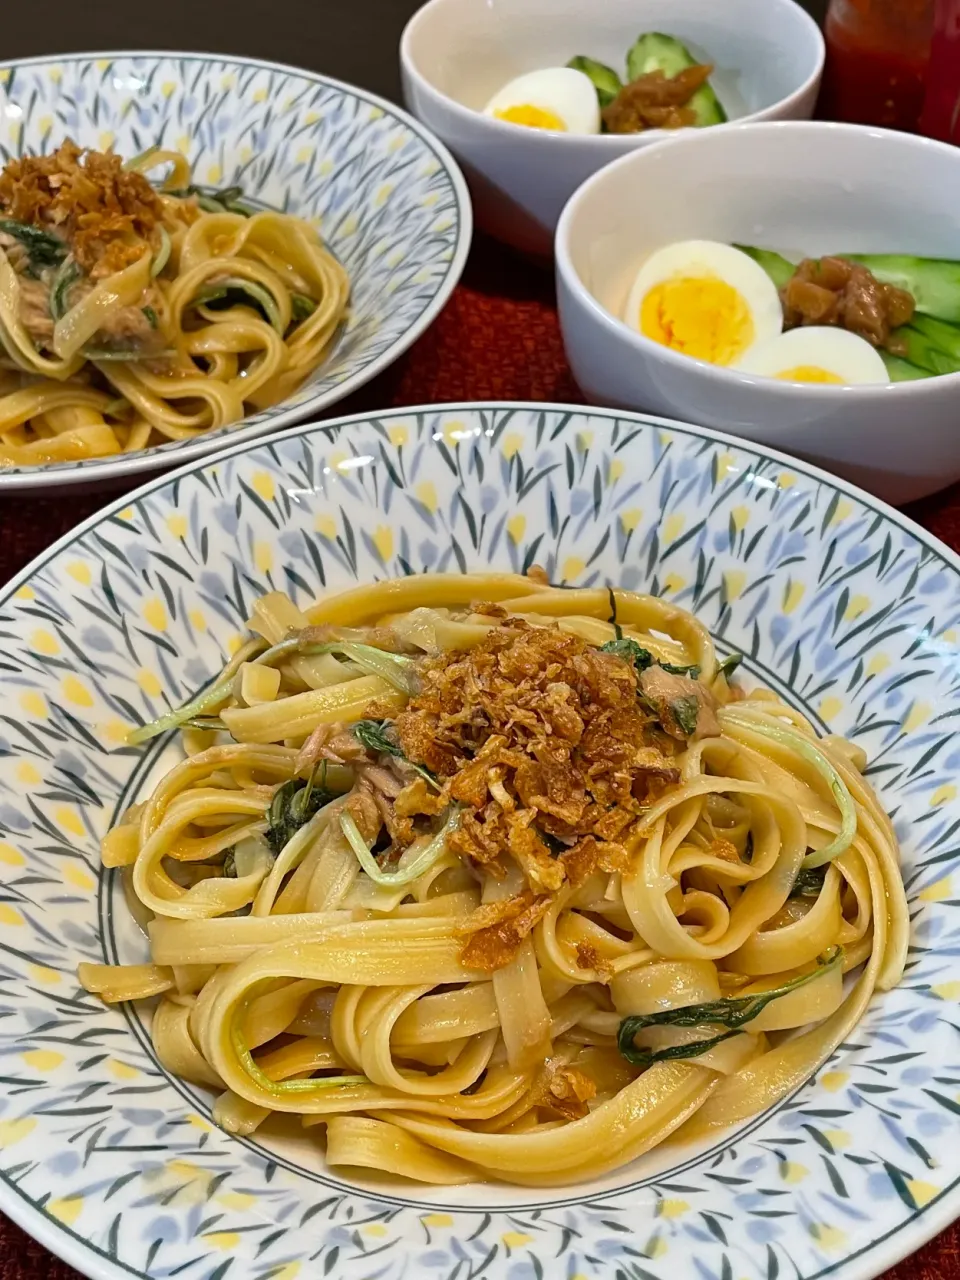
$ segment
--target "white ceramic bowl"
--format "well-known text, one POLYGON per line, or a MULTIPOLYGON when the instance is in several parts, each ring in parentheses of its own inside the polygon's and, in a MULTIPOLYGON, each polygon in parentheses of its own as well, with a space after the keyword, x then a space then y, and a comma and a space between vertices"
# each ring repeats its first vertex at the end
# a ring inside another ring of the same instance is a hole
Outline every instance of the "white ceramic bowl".
POLYGON ((642 31, 662 31, 676 36, 716 67, 712 81, 731 118, 751 121, 810 118, 816 100, 824 59, 824 41, 814 21, 792 0, 430 0, 408 23, 401 40, 401 64, 406 104, 457 156, 470 182, 479 227, 521 251, 547 257, 552 251, 552 236, 564 204, 582 182, 609 162, 671 135, 659 130, 639 135, 580 136, 519 127, 480 114, 493 93, 517 75, 538 68, 563 65, 575 54, 587 54, 623 71, 627 51, 642 31))
POLYGON ((246 58, 184 53, 79 53, 0 63, 0 123, 3 129, 2 164, 11 155, 50 150, 67 137, 86 147, 112 148, 127 158, 156 143, 181 150, 191 163, 195 182, 216 187, 237 183, 254 205, 286 210, 319 224, 326 244, 348 269, 351 282, 351 309, 326 359, 294 396, 228 427, 134 453, 47 466, 0 468, 0 492, 41 487, 101 487, 211 452, 227 443, 265 434, 318 413, 354 391, 397 359, 436 317, 457 284, 471 242, 472 216, 464 179, 446 149, 396 106, 360 90, 311 72, 246 58))
POLYGON ((732 127, 645 149, 615 163, 584 184, 562 213, 556 240, 558 299, 566 351, 577 381, 590 401, 695 421, 815 460, 893 502, 907 502, 960 479, 960 374, 883 386, 804 386, 732 372, 667 350, 631 329, 620 319, 630 285, 643 258, 670 242, 696 237, 772 248, 793 257, 838 252, 895 252, 960 260, 960 150, 914 136, 851 126, 807 122, 732 127))

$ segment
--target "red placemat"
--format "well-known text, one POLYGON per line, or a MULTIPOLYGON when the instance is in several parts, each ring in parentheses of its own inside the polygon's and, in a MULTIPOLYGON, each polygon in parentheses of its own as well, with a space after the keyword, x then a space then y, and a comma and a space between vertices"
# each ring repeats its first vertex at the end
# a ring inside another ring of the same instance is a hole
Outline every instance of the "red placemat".
MULTIPOLYGON (((564 358, 551 277, 481 240, 475 247, 462 283, 435 324, 397 365, 333 411, 330 416, 394 406, 486 399, 582 402, 564 358)), ((120 489, 92 496, 11 497, 0 500, 0 584, 9 578, 61 535, 124 491, 120 489)), ((0 1280, 69 1280, 77 1274, 0 1215, 0 1280)), ((960 1280, 960 1228, 954 1226, 888 1275, 896 1280, 960 1280)), ((955 550, 960 550, 960 485, 910 508, 908 513, 955 550)))

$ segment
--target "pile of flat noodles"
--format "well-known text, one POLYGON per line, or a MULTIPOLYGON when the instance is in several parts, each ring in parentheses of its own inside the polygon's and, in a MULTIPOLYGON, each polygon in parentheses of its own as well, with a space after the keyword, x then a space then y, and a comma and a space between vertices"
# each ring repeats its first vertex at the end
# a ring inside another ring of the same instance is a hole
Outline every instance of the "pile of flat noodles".
MULTIPOLYGON (((161 167, 165 177, 155 196, 160 213, 147 241, 128 230, 114 234, 113 247, 127 250, 121 270, 89 278, 75 258, 82 248, 68 240, 57 250, 64 226, 13 222, 0 203, 0 229, 15 228, 0 251, 0 465, 33 466, 129 453, 225 427, 289 398, 323 362, 347 312, 350 285, 347 274, 307 220, 276 211, 255 211, 234 200, 227 206, 193 191, 190 168, 182 154, 153 148, 127 165, 116 183, 161 167), (136 344, 105 346, 103 339, 122 313, 148 315, 154 331, 140 356, 136 344), (48 292, 32 305, 41 318, 31 320, 30 300, 42 283, 48 292), (31 256, 16 269, 25 244, 31 256)), ((66 142, 52 157, 30 157, 10 162, 5 171, 59 164, 77 173, 79 149, 66 142)), ((84 164, 101 167, 117 157, 88 152, 84 164)))
POLYGON ((150 936, 150 965, 81 967, 81 980, 109 1001, 158 997, 151 1028, 157 1054, 168 1071, 217 1091, 214 1118, 228 1131, 249 1135, 276 1113, 298 1116, 324 1142, 329 1165, 444 1184, 488 1178, 541 1186, 582 1182, 625 1164, 662 1142, 699 1139, 767 1108, 809 1078, 856 1026, 873 994, 899 982, 907 949, 907 914, 892 825, 863 776, 864 753, 843 739, 818 737, 803 717, 764 690, 733 695, 706 630, 682 608, 624 591, 556 589, 523 577, 493 574, 412 576, 326 597, 303 613, 279 593, 259 600, 250 623, 251 637, 210 691, 180 714, 186 758, 104 839, 104 864, 121 869, 129 905, 150 936), (404 690, 341 654, 300 652, 295 637, 307 627, 386 628, 433 653, 477 644, 494 621, 470 608, 475 601, 496 602, 535 626, 558 627, 598 647, 618 635, 637 641, 662 663, 695 664, 718 706, 721 735, 689 742, 676 759, 681 776, 625 835, 630 866, 562 889, 509 964, 491 974, 462 967, 462 923, 480 906, 517 891, 516 872, 499 882, 444 848, 429 869, 406 883, 380 884, 364 871, 338 817, 353 785, 351 765, 331 764, 324 785, 343 794, 320 807, 272 859, 239 858, 245 841, 263 834, 276 788, 294 778, 299 752, 319 725, 359 722, 373 702, 380 717, 405 705, 404 690), (569 1079, 589 1080, 591 1096, 570 1108, 569 1079), (625 1019, 642 1028, 623 1044, 625 1019), (737 851, 718 858, 717 836, 737 851), (596 967, 580 967, 587 945, 596 967))

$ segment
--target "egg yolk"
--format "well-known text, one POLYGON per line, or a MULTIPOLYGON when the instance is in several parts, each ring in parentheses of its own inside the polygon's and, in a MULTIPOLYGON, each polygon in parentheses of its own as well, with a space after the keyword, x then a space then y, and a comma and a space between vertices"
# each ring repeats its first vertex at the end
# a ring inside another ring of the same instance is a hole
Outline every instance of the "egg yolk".
POLYGON ((716 277, 698 278, 677 277, 658 284, 643 299, 640 318, 640 328, 643 335, 677 352, 718 365, 730 365, 740 358, 754 342, 755 330, 749 307, 743 296, 728 283, 716 277))
POLYGON ((564 122, 553 113, 531 104, 520 104, 494 111, 495 118, 521 126, 558 131, 567 131, 564 122))
POLYGON ((778 380, 809 383, 837 385, 845 385, 844 379, 835 373, 816 366, 802 365, 781 372, 775 375, 778 380))

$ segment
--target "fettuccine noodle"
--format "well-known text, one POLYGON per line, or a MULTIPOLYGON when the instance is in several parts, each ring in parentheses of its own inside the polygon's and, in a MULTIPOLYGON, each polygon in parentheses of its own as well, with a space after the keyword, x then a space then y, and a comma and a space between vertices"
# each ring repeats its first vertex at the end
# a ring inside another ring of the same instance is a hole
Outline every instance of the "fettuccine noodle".
POLYGON ((193 186, 184 156, 155 148, 124 166, 115 154, 84 153, 68 141, 53 155, 12 160, 0 175, 0 465, 39 465, 128 453, 226 426, 288 398, 321 365, 347 312, 348 276, 309 222, 285 213, 254 210, 243 203, 239 187, 210 192, 193 186), (157 190, 142 176, 157 169, 164 179, 157 190))
POLYGON ((168 1071, 219 1092, 214 1116, 227 1131, 250 1135, 274 1113, 294 1113, 324 1142, 328 1164, 446 1185, 484 1178, 541 1186, 575 1183, 618 1168, 667 1140, 696 1139, 768 1108, 812 1075, 850 1034, 874 993, 897 984, 907 955, 908 921, 895 832, 864 776, 861 749, 836 737, 820 738, 801 715, 765 690, 743 691, 694 616, 659 599, 617 590, 559 590, 534 575, 418 575, 325 597, 305 613, 279 592, 256 603, 249 640, 214 684, 181 709, 131 733, 135 743, 179 727, 186 756, 103 840, 103 864, 120 869, 131 905, 150 935, 150 964, 80 966, 81 982, 108 1002, 160 997, 152 1019, 155 1050, 168 1071))

